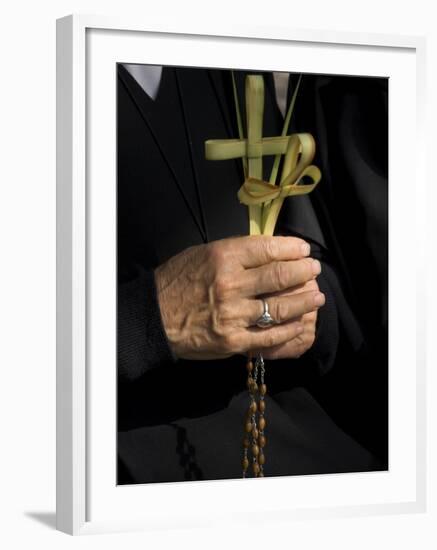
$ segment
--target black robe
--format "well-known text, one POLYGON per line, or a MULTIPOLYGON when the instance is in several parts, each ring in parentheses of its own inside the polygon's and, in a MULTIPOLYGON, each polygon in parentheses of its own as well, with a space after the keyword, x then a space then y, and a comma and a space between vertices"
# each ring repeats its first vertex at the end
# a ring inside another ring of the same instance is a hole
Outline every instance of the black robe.
MULTIPOLYGON (((123 66, 118 64, 117 112, 118 136, 118 424, 119 483, 132 483, 241 477, 243 421, 248 406, 245 360, 241 355, 214 361, 174 360, 162 326, 153 275, 153 269, 186 247, 236 235, 248 234, 248 208, 239 204, 236 195, 243 180, 241 160, 211 162, 204 159, 204 140, 238 137, 229 71, 164 67, 157 99, 152 101, 123 66)), ((387 86, 386 80, 306 75, 299 93, 292 131, 311 131, 319 148, 315 161, 324 174, 318 189, 309 196, 286 199, 276 232, 301 236, 311 243, 312 255, 320 259, 323 267, 317 283, 326 296, 326 304, 319 310, 315 345, 298 360, 267 361, 266 435, 267 439, 265 475, 290 475, 386 469, 387 463, 387 86)), ((264 136, 281 134, 283 120, 274 98, 273 77, 266 72, 264 136)), ((240 102, 244 105, 244 72, 235 73, 240 102)), ((266 178, 273 159, 264 159, 266 178)), ((290 79, 290 93, 296 79, 290 79)))

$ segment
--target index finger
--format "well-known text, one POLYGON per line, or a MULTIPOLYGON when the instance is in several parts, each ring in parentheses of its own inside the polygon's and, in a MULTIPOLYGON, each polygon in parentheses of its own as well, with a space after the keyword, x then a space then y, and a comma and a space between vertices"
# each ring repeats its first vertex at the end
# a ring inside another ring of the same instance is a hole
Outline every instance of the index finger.
POLYGON ((303 258, 310 254, 310 245, 300 238, 291 236, 279 236, 253 235, 251 236, 239 237, 232 239, 230 243, 231 249, 244 268, 251 268, 261 266, 274 261, 278 261, 295 260, 303 258))

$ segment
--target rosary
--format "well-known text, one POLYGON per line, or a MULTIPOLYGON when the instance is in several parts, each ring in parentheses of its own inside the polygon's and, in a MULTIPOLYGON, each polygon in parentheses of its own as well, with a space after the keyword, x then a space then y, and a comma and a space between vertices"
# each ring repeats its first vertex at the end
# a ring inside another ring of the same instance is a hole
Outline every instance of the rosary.
MULTIPOLYGON (((238 158, 242 159, 245 180, 238 192, 238 201, 248 206, 250 235, 272 235, 285 197, 304 195, 314 190, 321 178, 321 171, 311 163, 315 154, 315 142, 310 133, 300 133, 287 135, 288 129, 302 77, 300 76, 294 91, 285 117, 283 130, 281 136, 264 138, 262 134, 264 107, 264 80, 262 75, 247 75, 245 82, 245 94, 247 129, 247 138, 244 135, 235 78, 232 71, 233 90, 239 135, 239 139, 217 140, 209 140, 205 142, 205 155, 207 160, 226 160, 238 158), (271 174, 268 182, 263 180, 262 160, 265 155, 275 155, 271 174), (277 185, 279 167, 282 156, 284 156, 281 176, 277 185)), ((265 414, 265 398, 267 390, 265 382, 265 364, 261 354, 257 354, 255 360, 250 352, 247 358, 247 386, 249 397, 249 404, 244 423, 242 478, 248 477, 251 453, 253 477, 264 477, 265 453, 266 438, 264 433, 266 425, 265 414)), ((266 300, 262 300, 264 312, 255 325, 263 329, 275 324, 275 320, 270 316, 266 300)))
POLYGON ((252 453, 252 469, 254 477, 264 477, 263 467, 265 463, 265 458, 264 449, 266 442, 264 431, 266 425, 265 416, 265 397, 267 389, 264 381, 265 367, 262 355, 258 354, 254 364, 252 358, 248 357, 247 367, 248 375, 247 384, 249 393, 250 401, 245 424, 245 436, 243 442, 243 462, 242 460, 243 471, 242 475, 245 479, 249 466, 249 449, 252 453), (260 378, 259 385, 257 381, 259 372, 260 378))

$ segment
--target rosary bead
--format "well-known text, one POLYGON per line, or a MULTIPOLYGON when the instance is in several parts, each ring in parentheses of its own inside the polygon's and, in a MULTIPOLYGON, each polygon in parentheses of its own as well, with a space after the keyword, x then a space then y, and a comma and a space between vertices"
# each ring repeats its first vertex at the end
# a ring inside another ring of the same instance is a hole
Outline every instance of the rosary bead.
POLYGON ((255 364, 249 354, 246 364, 247 374, 247 387, 249 392, 250 402, 246 413, 245 426, 245 430, 246 434, 243 439, 243 448, 244 450, 242 462, 243 470, 243 477, 246 477, 249 466, 251 461, 248 457, 248 451, 251 450, 253 456, 252 469, 255 477, 265 477, 261 467, 265 462, 265 456, 263 451, 266 444, 266 439, 263 433, 266 423, 264 416, 266 405, 264 398, 267 392, 267 387, 264 383, 264 364, 261 357, 260 362, 255 364), (257 384, 258 368, 261 364, 261 377, 260 384, 257 384), (256 419, 258 410, 260 414, 258 419, 256 419))

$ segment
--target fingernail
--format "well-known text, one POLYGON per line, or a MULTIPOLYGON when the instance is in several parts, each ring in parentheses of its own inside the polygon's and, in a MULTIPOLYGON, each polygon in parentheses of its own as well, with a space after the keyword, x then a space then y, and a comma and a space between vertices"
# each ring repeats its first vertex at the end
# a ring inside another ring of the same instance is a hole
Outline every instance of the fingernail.
POLYGON ((319 261, 317 260, 313 260, 312 266, 313 274, 316 275, 320 274, 321 270, 321 265, 319 261))
POLYGON ((310 250, 310 245, 307 243, 303 243, 301 246, 301 251, 303 256, 309 256, 311 249, 310 250))
POLYGON ((320 306, 324 305, 325 301, 325 297, 323 293, 317 293, 314 297, 314 302, 315 306, 320 306))

